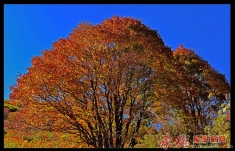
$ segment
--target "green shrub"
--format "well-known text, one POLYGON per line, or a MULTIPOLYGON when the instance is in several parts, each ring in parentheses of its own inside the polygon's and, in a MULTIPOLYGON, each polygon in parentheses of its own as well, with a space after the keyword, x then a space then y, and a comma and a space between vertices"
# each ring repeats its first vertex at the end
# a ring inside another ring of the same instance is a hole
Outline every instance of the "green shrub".
POLYGON ((4 101, 4 108, 8 108, 10 111, 11 112, 16 112, 18 109, 18 107, 11 104, 6 101, 4 101))

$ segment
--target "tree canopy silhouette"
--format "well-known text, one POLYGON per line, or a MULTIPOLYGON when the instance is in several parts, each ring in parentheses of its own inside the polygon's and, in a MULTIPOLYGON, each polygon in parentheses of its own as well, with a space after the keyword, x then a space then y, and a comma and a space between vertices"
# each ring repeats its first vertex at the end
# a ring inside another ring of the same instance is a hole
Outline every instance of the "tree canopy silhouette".
POLYGON ((24 121, 26 128, 36 128, 46 130, 70 133, 79 136, 83 142, 94 147, 117 148, 132 147, 138 142, 138 138, 144 137, 148 129, 160 122, 164 122, 170 109, 184 110, 185 114, 189 112, 195 117, 195 109, 201 117, 204 111, 199 109, 199 100, 206 101, 208 97, 215 96, 223 100, 223 95, 229 92, 229 86, 224 76, 216 71, 210 69, 210 65, 203 61, 194 53, 181 47, 174 52, 169 47, 165 45, 162 39, 156 30, 151 29, 140 21, 132 18, 114 16, 114 17, 105 20, 100 24, 94 25, 87 23, 82 23, 77 26, 67 38, 63 38, 54 43, 52 49, 43 51, 41 57, 32 57, 32 64, 27 73, 17 78, 17 83, 11 87, 11 92, 10 99, 19 101, 24 108, 19 118, 24 121), (184 101, 192 102, 192 108, 184 101))

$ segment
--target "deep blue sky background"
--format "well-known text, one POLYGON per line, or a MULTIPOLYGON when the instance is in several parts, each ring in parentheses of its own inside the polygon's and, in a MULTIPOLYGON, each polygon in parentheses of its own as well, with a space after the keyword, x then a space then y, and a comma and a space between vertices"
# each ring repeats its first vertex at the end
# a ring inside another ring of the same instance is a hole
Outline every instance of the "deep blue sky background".
POLYGON ((27 4, 6 4, 4 7, 4 99, 8 99, 10 93, 9 86, 15 84, 15 78, 18 73, 24 74, 31 65, 31 58, 34 56, 41 56, 41 51, 52 48, 52 43, 63 37, 67 37, 77 25, 83 21, 87 21, 91 23, 97 24, 114 15, 121 16, 132 17, 138 19, 151 28, 158 31, 166 45, 170 46, 175 50, 181 42, 184 46, 184 47, 194 49, 196 53, 206 60, 216 69, 225 74, 230 84, 230 5, 218 4, 201 5, 203 4, 193 5, 171 5, 167 4, 163 5, 155 4, 130 4, 126 5, 122 4, 118 5, 106 4, 96 4, 92 5, 78 4, 69 5, 61 4, 54 5, 48 4, 33 5, 27 4))

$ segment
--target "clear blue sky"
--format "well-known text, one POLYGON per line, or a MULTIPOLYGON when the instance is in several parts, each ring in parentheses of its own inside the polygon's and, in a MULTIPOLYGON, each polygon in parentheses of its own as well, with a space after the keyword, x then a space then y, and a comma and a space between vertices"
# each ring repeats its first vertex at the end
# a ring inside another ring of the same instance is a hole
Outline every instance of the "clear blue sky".
POLYGON ((151 28, 158 31, 166 45, 170 46, 175 50, 181 42, 185 47, 194 49, 203 59, 208 61, 211 65, 225 75, 230 83, 230 5, 219 4, 201 5, 203 4, 193 5, 178 5, 141 4, 130 4, 126 5, 122 4, 118 5, 106 4, 96 4, 92 5, 78 4, 69 5, 61 4, 54 5, 48 4, 33 5, 27 4, 5 4, 4 7, 4 99, 8 99, 10 94, 9 85, 15 84, 15 78, 18 73, 25 74, 27 68, 31 66, 31 58, 34 56, 40 56, 42 50, 49 49, 52 47, 52 43, 63 37, 67 37, 77 25, 83 21, 87 21, 94 24, 99 23, 114 15, 121 16, 131 17, 142 20, 142 22, 151 28))

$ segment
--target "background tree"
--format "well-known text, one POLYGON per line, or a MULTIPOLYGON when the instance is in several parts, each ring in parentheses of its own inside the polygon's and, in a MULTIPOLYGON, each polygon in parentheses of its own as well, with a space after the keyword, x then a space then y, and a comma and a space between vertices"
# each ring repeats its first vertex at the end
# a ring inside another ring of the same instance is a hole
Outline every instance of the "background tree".
POLYGON ((181 71, 183 71, 185 76, 185 82, 182 82, 180 85, 182 93, 181 101, 181 114, 183 110, 185 124, 192 139, 192 135, 205 134, 204 128, 208 125, 211 125, 215 118, 220 108, 221 104, 228 102, 225 97, 230 91, 230 87, 224 75, 220 73, 212 67, 210 66, 208 62, 204 60, 193 51, 194 50, 184 48, 182 44, 174 52, 174 58, 179 62, 179 66, 182 67, 181 71))

